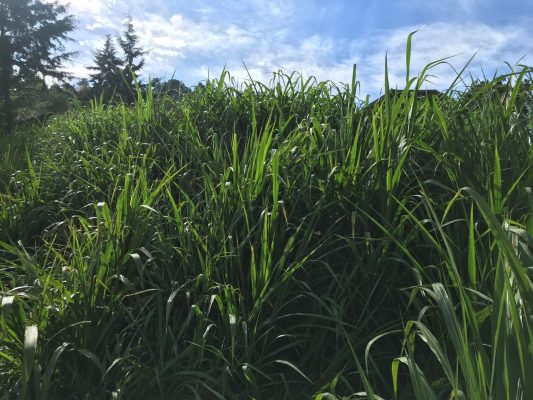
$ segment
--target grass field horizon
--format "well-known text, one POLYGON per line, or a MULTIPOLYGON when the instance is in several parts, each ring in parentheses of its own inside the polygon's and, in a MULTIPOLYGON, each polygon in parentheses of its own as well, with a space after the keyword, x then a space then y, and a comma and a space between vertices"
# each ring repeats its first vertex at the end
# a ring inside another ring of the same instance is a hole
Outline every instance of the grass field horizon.
POLYGON ((532 67, 525 66, 482 82, 466 82, 466 69, 439 95, 419 96, 434 68, 446 60, 432 62, 417 76, 410 76, 410 36, 407 43, 405 89, 390 92, 386 61, 383 97, 375 104, 358 98, 356 67, 351 84, 337 85, 279 71, 269 84, 251 81, 236 88, 227 71, 177 101, 146 90, 133 105, 92 103, 90 107, 71 110, 40 125, 1 138, 0 179, 0 399, 356 399, 533 399, 533 232, 532 67))

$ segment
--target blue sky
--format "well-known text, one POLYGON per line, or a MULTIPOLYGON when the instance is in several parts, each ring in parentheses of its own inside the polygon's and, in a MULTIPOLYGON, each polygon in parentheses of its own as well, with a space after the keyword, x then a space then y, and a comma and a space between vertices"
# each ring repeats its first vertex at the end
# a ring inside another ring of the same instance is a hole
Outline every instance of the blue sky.
POLYGON ((505 73, 510 69, 503 63, 533 65, 533 0, 438 0, 351 0, 251 0, 247 1, 225 0, 57 0, 70 6, 70 12, 78 18, 78 30, 71 36, 76 40, 68 46, 80 52, 75 62, 65 67, 80 78, 88 75, 85 66, 92 64, 95 50, 102 45, 106 33, 120 34, 126 14, 131 14, 142 46, 149 51, 143 77, 175 77, 192 86, 210 76, 218 76, 224 66, 240 81, 248 78, 243 62, 254 79, 268 82, 273 72, 281 69, 286 72, 297 71, 320 80, 328 79, 337 82, 351 82, 352 64, 357 64, 362 96, 368 93, 377 94, 383 86, 384 55, 388 54, 390 79, 393 86, 401 87, 405 79, 405 44, 409 32, 421 29, 413 38, 412 73, 417 73, 428 63, 437 59, 454 56, 449 60, 451 65, 443 65, 432 72, 435 76, 427 87, 445 88, 454 78, 453 68, 461 69, 469 58, 477 52, 470 69, 475 76, 491 75, 497 70, 505 73))

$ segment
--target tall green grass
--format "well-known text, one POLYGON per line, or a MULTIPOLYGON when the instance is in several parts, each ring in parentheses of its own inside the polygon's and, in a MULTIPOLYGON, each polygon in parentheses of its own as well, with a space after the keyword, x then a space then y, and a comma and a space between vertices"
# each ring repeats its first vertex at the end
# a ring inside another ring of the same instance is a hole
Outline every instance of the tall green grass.
POLYGON ((532 162, 531 69, 527 67, 459 92, 454 85, 440 97, 417 97, 429 73, 442 61, 431 64, 417 77, 406 76, 407 87, 399 96, 388 95, 371 107, 357 97, 358 84, 355 67, 352 84, 341 86, 278 72, 268 86, 254 81, 238 87, 227 71, 178 101, 141 94, 133 107, 94 104, 51 121, 27 151, 21 145, 17 153, 26 167, 3 166, 0 211, 0 289, 3 301, 0 322, 0 386, 5 398, 102 398, 125 399, 168 398, 270 399, 279 398, 406 398, 528 399, 533 395, 530 374, 533 362, 532 211, 532 162))

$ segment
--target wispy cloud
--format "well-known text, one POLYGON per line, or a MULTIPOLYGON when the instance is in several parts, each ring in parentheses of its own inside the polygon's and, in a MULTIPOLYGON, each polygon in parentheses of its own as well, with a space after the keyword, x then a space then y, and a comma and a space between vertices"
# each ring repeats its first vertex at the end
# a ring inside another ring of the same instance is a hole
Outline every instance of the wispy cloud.
MULTIPOLYGON (((353 63, 358 65, 358 76, 362 83, 362 93, 378 94, 383 85, 384 58, 387 53, 391 85, 401 87, 405 81, 405 45, 408 34, 422 26, 397 24, 393 27, 380 28, 366 27, 362 30, 336 31, 336 21, 324 20, 328 10, 313 0, 308 2, 314 6, 303 9, 298 2, 289 0, 274 0, 267 3, 257 0, 246 2, 228 0, 223 3, 193 0, 179 4, 164 0, 152 0, 149 4, 130 1, 120 2, 113 0, 71 0, 71 12, 79 16, 80 29, 74 34, 78 42, 74 44, 81 56, 71 70, 83 77, 87 72, 82 66, 91 64, 94 50, 100 46, 106 33, 116 34, 121 31, 125 13, 131 12, 142 47, 151 51, 146 58, 145 76, 175 76, 189 84, 195 84, 210 75, 216 75, 225 67, 239 79, 247 79, 249 72, 257 80, 268 81, 274 71, 281 69, 287 72, 295 71, 324 80, 350 82, 353 63)), ((471 66, 476 74, 481 74, 481 68, 490 75, 507 60, 512 64, 524 56, 524 63, 532 64, 533 17, 516 18, 511 22, 487 23, 472 15, 482 5, 479 0, 443 0, 442 5, 434 5, 434 15, 441 15, 440 21, 432 22, 419 31, 413 39, 412 74, 421 71, 427 63, 443 58, 455 56, 447 61, 459 70, 473 54, 478 53, 471 66), (465 18, 446 18, 452 8, 457 11, 462 7, 465 18)), ((444 65, 434 71, 433 85, 443 88, 455 78, 454 68, 444 65)))
MULTIPOLYGON (((468 70, 478 78, 483 78, 484 72, 490 77, 497 69, 508 70, 505 61, 513 65, 519 61, 531 65, 533 58, 533 47, 529 40, 533 33, 532 22, 525 19, 514 24, 494 27, 478 23, 437 23, 424 27, 413 38, 413 46, 411 66, 412 74, 420 73, 427 64, 445 58, 445 62, 432 71, 430 80, 436 87, 445 88, 456 78, 456 70, 460 70, 474 56, 468 70)), ((407 35, 416 27, 405 27, 389 32, 383 32, 362 45, 362 50, 367 53, 366 61, 361 64, 365 76, 369 81, 369 90, 374 91, 383 85, 383 74, 379 67, 383 70, 384 60, 384 51, 388 50, 388 61, 391 83, 401 86, 405 80, 405 46, 407 35)))
MULTIPOLYGON (((116 1, 114 0, 57 0, 58 3, 64 5, 68 6, 69 12, 75 15, 81 16, 94 15, 102 15, 109 10, 115 5, 116 1)), ((54 0, 44 0, 50 3, 54 2, 54 0)))

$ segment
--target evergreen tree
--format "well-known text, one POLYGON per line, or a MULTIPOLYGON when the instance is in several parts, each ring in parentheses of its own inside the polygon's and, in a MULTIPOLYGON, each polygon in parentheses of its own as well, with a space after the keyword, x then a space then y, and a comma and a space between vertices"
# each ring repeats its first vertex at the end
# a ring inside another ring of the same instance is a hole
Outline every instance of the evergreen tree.
POLYGON ((170 96, 175 100, 182 99, 184 95, 191 92, 191 89, 185 85, 182 81, 171 78, 173 79, 168 80, 165 85, 167 93, 170 96))
POLYGON ((115 47, 113 44, 111 35, 107 33, 105 43, 102 49, 96 50, 94 61, 96 65, 89 68, 97 72, 90 75, 95 91, 103 95, 105 101, 109 101, 117 89, 119 89, 123 80, 122 71, 123 62, 117 55, 115 47))
POLYGON ((124 25, 125 29, 123 36, 118 38, 120 46, 124 54, 124 58, 123 79, 124 85, 122 86, 121 95, 130 101, 133 100, 133 93, 134 79, 137 79, 138 73, 144 65, 145 61, 143 57, 146 53, 143 49, 137 46, 138 42, 138 36, 135 32, 133 24, 133 20, 131 16, 127 16, 129 17, 124 25))
POLYGON ((90 84, 89 80, 87 78, 83 78, 78 81, 76 90, 77 94, 78 100, 83 103, 87 103, 92 97, 92 93, 93 91, 90 84))
POLYGON ((74 21, 72 15, 63 16, 67 11, 66 7, 55 3, 42 3, 36 0, 0 0, 0 93, 3 103, 0 118, 0 128, 3 126, 8 133, 13 129, 15 115, 15 107, 12 100, 12 93, 15 88, 20 87, 24 80, 36 75, 43 77, 48 76, 63 80, 69 75, 59 69, 61 63, 73 54, 64 51, 63 41, 68 39, 67 34, 74 29, 74 21))

